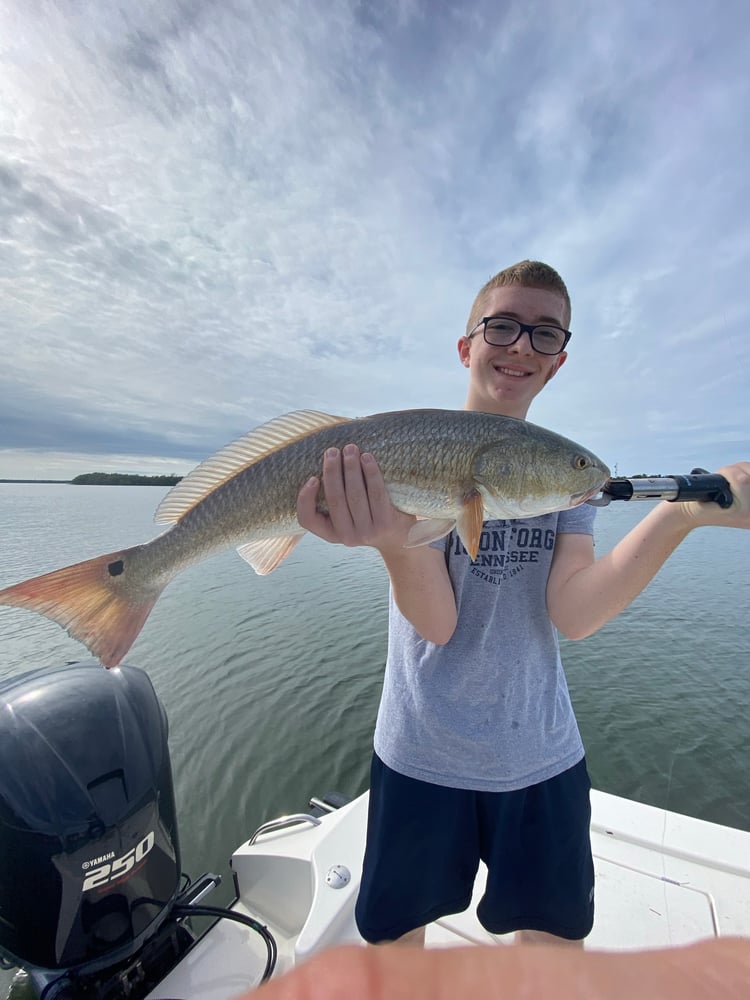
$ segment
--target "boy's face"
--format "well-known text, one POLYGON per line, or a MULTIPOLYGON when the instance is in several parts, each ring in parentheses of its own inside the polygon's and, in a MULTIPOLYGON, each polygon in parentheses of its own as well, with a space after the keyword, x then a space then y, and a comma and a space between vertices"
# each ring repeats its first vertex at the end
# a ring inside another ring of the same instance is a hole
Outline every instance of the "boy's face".
MULTIPOLYGON (((524 418, 532 401, 565 361, 566 352, 553 356, 541 354, 533 350, 528 333, 524 332, 514 344, 504 347, 491 346, 484 339, 481 324, 471 339, 462 336, 457 345, 461 363, 469 369, 470 374, 466 408, 524 418)), ((566 305, 562 296, 555 291, 512 285, 492 289, 487 293, 482 316, 507 316, 531 325, 548 323, 565 328, 566 305)))

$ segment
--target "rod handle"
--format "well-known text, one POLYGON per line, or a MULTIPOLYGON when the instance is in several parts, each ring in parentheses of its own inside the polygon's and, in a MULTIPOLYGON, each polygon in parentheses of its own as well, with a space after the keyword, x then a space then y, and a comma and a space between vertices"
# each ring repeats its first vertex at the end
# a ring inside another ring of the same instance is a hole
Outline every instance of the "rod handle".
POLYGON ((673 476, 678 485, 678 495, 673 500, 678 501, 700 500, 716 502, 721 508, 726 509, 732 505, 733 498, 728 481, 722 475, 709 473, 705 469, 695 468, 689 476, 681 475, 673 476))

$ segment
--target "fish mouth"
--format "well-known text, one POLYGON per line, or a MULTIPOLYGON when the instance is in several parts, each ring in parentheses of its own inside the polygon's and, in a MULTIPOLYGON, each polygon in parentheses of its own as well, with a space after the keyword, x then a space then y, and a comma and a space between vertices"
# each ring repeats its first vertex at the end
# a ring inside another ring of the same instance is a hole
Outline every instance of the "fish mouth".
POLYGON ((607 479, 603 479, 601 484, 595 486, 587 490, 578 492, 571 495, 570 506, 571 507, 577 506, 585 502, 600 492, 607 479))

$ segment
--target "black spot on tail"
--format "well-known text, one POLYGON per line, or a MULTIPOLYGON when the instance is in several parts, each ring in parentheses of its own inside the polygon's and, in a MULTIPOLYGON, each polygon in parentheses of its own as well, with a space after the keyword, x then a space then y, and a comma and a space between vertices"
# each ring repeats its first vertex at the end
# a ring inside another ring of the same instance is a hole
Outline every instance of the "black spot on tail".
POLYGON ((117 576, 121 575, 124 571, 124 564, 122 560, 118 560, 108 564, 108 571, 111 576, 117 576))

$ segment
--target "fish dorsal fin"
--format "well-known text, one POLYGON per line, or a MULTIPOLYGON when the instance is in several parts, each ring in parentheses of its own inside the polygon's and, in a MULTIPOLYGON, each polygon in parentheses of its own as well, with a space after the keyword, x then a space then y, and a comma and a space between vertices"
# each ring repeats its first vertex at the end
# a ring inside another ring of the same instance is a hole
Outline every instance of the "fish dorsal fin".
POLYGON ((190 472, 164 497, 155 514, 155 523, 171 523, 179 520, 212 490, 238 473, 271 453, 324 428, 346 422, 351 419, 311 410, 300 410, 277 417, 244 435, 215 453, 190 472))

